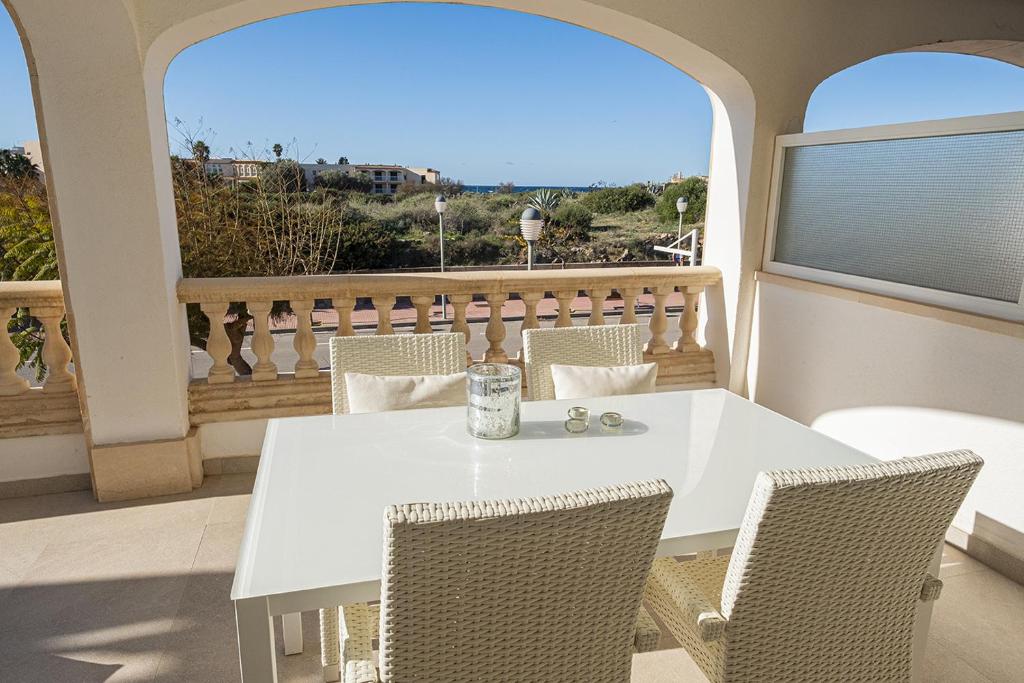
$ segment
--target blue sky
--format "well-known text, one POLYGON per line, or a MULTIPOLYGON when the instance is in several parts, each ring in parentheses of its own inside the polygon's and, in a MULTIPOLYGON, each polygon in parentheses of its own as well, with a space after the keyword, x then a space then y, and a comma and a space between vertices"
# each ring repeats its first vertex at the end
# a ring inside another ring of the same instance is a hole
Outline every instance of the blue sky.
MULTIPOLYGON (((510 180, 518 184, 586 185, 599 181, 621 184, 645 179, 665 179, 675 172, 706 174, 711 124, 710 104, 702 88, 691 78, 647 53, 605 36, 551 20, 499 10, 463 6, 394 4, 321 10, 259 23, 210 39, 183 52, 168 68, 165 91, 167 117, 199 132, 217 154, 241 156, 250 141, 259 155, 277 141, 289 148, 289 155, 305 160, 325 159, 431 166, 468 183, 489 184, 510 180)), ((806 131, 1024 109, 1024 69, 980 58, 935 54, 899 54, 877 58, 832 77, 819 87, 807 112, 806 131)), ((38 137, 22 48, 9 18, 0 8, 0 147, 38 137)), ((171 147, 177 152, 179 135, 171 127, 171 147)))

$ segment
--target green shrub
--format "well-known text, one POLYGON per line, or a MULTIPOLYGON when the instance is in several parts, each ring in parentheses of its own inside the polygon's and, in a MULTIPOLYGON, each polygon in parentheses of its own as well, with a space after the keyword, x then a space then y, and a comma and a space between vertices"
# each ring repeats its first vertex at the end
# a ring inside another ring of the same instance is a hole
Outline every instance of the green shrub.
POLYGON ((351 191, 365 193, 370 193, 373 188, 373 183, 368 174, 364 173, 360 173, 353 176, 336 170, 328 170, 318 175, 315 181, 316 187, 345 192, 351 191))
POLYGON ((657 203, 655 209, 658 216, 663 222, 672 223, 678 221, 678 213, 676 207, 676 202, 679 197, 684 196, 688 197, 688 207, 683 216, 683 224, 703 223, 706 206, 707 188, 707 180, 698 176, 690 176, 680 183, 674 183, 667 185, 657 203))
POLYGON ((553 214, 550 221, 551 227, 557 231, 561 239, 585 241, 589 239, 593 218, 592 213, 578 202, 571 202, 560 206, 553 214))
POLYGON ((605 214, 639 211, 654 205, 654 199, 642 184, 635 184, 624 187, 618 188, 604 188, 584 193, 580 200, 584 207, 594 213, 605 214))
POLYGON ((345 271, 384 268, 391 267, 393 256, 398 244, 397 239, 393 232, 373 221, 340 224, 333 236, 337 246, 336 256, 333 271, 345 271))
POLYGON ((306 179, 304 171, 297 161, 290 160, 279 160, 273 163, 264 165, 260 171, 259 182, 267 193, 292 193, 304 191, 306 187, 306 179))

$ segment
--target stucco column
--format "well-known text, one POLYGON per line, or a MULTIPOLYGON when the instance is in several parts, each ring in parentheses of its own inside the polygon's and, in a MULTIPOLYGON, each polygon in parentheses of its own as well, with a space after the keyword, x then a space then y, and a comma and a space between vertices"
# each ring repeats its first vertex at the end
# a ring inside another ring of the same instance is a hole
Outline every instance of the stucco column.
POLYGON ((155 141, 151 133, 153 117, 163 122, 164 111, 149 112, 140 57, 133 26, 122 3, 115 0, 69 3, 58 0, 7 0, 25 41, 42 142, 62 282, 73 334, 73 351, 85 416, 95 491, 104 500, 190 491, 187 394, 189 346, 183 306, 176 301, 175 287, 182 271, 172 205, 159 208, 157 182, 169 180, 166 135, 155 141))

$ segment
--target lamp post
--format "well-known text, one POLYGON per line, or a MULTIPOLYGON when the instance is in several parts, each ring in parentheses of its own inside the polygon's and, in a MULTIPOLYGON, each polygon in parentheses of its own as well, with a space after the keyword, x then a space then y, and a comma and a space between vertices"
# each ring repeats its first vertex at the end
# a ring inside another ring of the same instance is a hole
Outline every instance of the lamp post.
POLYGON ((520 221, 521 234, 527 242, 528 248, 528 270, 532 270, 533 260, 533 243, 539 239, 544 225, 543 217, 539 210, 530 206, 522 213, 520 221))
MULTIPOLYGON (((443 220, 443 215, 447 207, 446 199, 440 194, 436 196, 434 206, 439 218, 439 233, 440 255, 440 272, 444 274, 444 243, 443 220)), ((446 320, 446 295, 441 293, 442 316, 442 320, 446 320)))
POLYGON ((682 226, 683 215, 687 209, 688 205, 688 197, 682 196, 676 199, 676 206, 679 216, 679 220, 677 232, 677 239, 682 240, 682 234, 681 230, 682 226))
MULTIPOLYGON (((680 196, 676 201, 676 206, 679 217, 677 232, 677 240, 675 246, 677 249, 681 249, 682 231, 681 233, 683 216, 688 206, 688 198, 685 196, 680 196)), ((682 256, 677 254, 674 258, 678 259, 677 264, 682 266, 682 256)), ((693 258, 691 255, 691 266, 693 263, 693 258)))

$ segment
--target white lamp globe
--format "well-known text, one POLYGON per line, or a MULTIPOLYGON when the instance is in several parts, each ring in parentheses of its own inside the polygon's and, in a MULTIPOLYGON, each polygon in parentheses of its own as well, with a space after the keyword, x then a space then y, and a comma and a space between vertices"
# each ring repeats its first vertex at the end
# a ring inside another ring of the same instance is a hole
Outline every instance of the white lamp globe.
POLYGON ((678 213, 682 214, 686 211, 688 204, 688 197, 683 196, 676 199, 676 206, 678 213))
POLYGON ((443 195, 437 195, 434 204, 435 209, 438 214, 443 214, 447 208, 447 204, 445 199, 443 195))
POLYGON ((524 239, 530 242, 538 240, 541 234, 544 224, 542 214, 536 208, 528 207, 521 215, 520 223, 521 233, 524 239))

